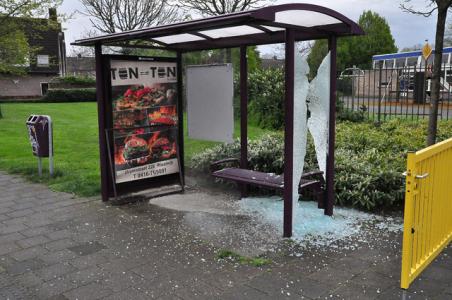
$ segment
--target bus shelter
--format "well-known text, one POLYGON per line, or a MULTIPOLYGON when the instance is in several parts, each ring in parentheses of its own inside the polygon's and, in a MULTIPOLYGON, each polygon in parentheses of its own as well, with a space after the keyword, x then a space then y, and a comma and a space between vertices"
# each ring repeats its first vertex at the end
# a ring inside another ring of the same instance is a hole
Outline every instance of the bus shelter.
MULTIPOLYGON (((111 168, 111 153, 108 148, 111 143, 104 132, 112 127, 111 103, 107 100, 109 96, 108 83, 112 70, 111 65, 106 60, 112 57, 102 54, 102 46, 114 46, 136 48, 169 50, 176 53, 175 65, 176 69, 178 117, 177 122, 178 129, 176 137, 178 144, 178 155, 181 177, 184 173, 183 144, 182 58, 185 52, 240 47, 240 108, 241 148, 240 169, 247 169, 247 107, 248 103, 247 82, 247 59, 246 52, 247 46, 281 43, 285 43, 285 88, 284 109, 285 113, 283 194, 284 202, 284 218, 283 236, 288 237, 292 236, 293 195, 294 117, 294 80, 295 70, 294 66, 296 53, 295 42, 308 40, 327 39, 330 52, 330 62, 329 121, 325 183, 325 196, 324 203, 326 215, 333 215, 334 193, 334 160, 336 93, 336 57, 337 39, 341 37, 365 34, 357 24, 338 12, 325 7, 309 4, 296 3, 279 5, 196 20, 94 37, 75 41, 72 45, 83 46, 91 46, 95 47, 97 99, 99 130, 101 185, 102 200, 106 201, 113 195, 115 184, 110 176, 111 168)), ((135 182, 124 186, 123 190, 141 185, 135 182)), ((158 180, 155 185, 162 184, 158 180)), ((167 73, 171 73, 170 66, 167 73)))

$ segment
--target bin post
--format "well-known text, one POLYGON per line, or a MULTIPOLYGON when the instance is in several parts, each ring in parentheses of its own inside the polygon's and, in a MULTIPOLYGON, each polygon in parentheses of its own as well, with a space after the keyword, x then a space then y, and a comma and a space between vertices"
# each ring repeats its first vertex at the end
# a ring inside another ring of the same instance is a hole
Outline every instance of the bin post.
POLYGON ((38 161, 38 174, 41 178, 42 174, 42 159, 41 157, 37 157, 38 161))
POLYGON ((48 127, 49 135, 48 139, 49 145, 49 173, 51 177, 53 176, 54 172, 53 152, 53 125, 52 120, 50 116, 46 116, 48 120, 48 127))

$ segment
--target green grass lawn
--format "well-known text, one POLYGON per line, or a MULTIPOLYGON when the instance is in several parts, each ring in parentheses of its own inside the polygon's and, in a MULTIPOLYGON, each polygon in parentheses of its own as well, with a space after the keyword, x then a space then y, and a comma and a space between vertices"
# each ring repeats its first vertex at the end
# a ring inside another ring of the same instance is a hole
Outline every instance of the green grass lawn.
MULTIPOLYGON (((89 196, 96 195, 100 192, 99 179, 99 156, 97 122, 97 112, 95 103, 7 103, 2 105, 3 117, 0 121, 0 169, 13 173, 24 175, 30 180, 47 183, 54 190, 69 192, 82 196, 89 196), (44 174, 42 178, 37 177, 37 160, 31 153, 31 147, 29 143, 25 123, 30 114, 46 114, 52 117, 54 124, 55 172, 54 178, 48 178, 47 159, 44 159, 44 174)), ((187 137, 187 130, 185 125, 185 158, 188 162, 192 156, 207 148, 219 144, 216 142, 195 140, 187 137)), ((255 138, 269 131, 249 125, 249 138, 255 138)), ((236 121, 234 136, 239 136, 239 125, 236 121)))

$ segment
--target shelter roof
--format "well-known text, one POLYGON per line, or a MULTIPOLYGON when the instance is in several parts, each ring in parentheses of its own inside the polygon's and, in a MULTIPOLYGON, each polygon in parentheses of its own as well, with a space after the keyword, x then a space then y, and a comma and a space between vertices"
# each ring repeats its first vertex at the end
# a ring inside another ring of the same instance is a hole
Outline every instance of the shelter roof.
POLYGON ((327 38, 331 36, 347 36, 364 34, 363 30, 357 24, 341 14, 328 8, 312 4, 296 3, 271 6, 245 11, 166 25, 116 33, 84 39, 76 40, 72 45, 85 46, 93 46, 97 44, 109 46, 132 46, 147 48, 159 48, 180 51, 191 51, 244 46, 280 43, 285 42, 285 29, 293 29, 297 41, 327 38))

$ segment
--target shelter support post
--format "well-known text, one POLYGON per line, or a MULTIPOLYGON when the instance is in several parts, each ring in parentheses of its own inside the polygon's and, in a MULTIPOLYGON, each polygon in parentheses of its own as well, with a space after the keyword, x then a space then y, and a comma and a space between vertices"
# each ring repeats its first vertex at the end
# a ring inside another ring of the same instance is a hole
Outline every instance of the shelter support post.
POLYGON ((283 237, 292 237, 293 207, 293 194, 292 196, 293 188, 292 189, 293 181, 293 136, 294 126, 293 122, 294 114, 294 74, 295 52, 295 35, 293 29, 286 29, 285 44, 285 112, 284 150, 284 190, 283 194, 284 200, 284 218, 283 237))
POLYGON ((326 188, 325 215, 331 216, 333 213, 333 208, 335 199, 334 184, 334 167, 335 159, 334 161, 335 153, 335 138, 336 105, 336 75, 337 69, 336 64, 337 44, 337 40, 336 36, 330 36, 328 40, 328 45, 331 59, 330 64, 330 98, 329 121, 328 144, 327 162, 326 171, 326 188))
POLYGON ((179 126, 178 135, 178 140, 179 160, 181 173, 183 184, 185 184, 184 167, 184 138, 183 131, 184 133, 183 123, 184 125, 183 118, 184 107, 183 104, 183 73, 182 56, 182 52, 178 51, 176 56, 177 72, 177 90, 178 112, 178 128, 179 126))
MULTIPOLYGON (((241 46, 240 49, 240 138, 241 142, 240 165, 241 169, 248 169, 247 157, 248 151, 248 142, 247 144, 248 136, 247 128, 248 122, 248 83, 247 79, 248 75, 247 56, 247 46, 241 46)), ((241 184, 241 197, 247 197, 248 193, 248 188, 246 184, 241 184)))
POLYGON ((106 148, 107 144, 106 137, 104 133, 106 128, 106 122, 105 115, 106 117, 105 86, 105 76, 103 68, 102 47, 100 43, 95 43, 95 56, 96 78, 96 93, 98 113, 99 141, 100 158, 101 192, 102 201, 108 201, 109 195, 109 185, 110 187, 109 178, 109 162, 107 157, 108 153, 106 148))

